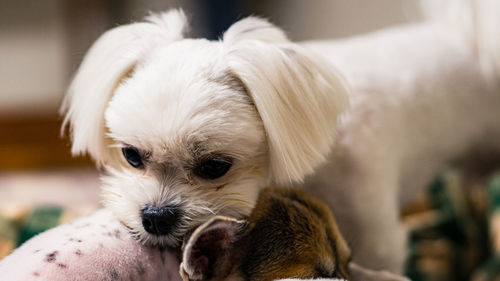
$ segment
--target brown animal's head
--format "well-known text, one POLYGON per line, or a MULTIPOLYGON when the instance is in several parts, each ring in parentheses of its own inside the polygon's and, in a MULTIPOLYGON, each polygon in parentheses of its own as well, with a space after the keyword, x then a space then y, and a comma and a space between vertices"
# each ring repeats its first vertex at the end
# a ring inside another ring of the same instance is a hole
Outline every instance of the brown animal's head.
POLYGON ((385 272, 378 272, 365 269, 351 262, 350 250, 339 231, 332 213, 323 203, 299 190, 291 189, 265 188, 260 194, 256 206, 247 221, 218 216, 198 227, 184 242, 181 275, 185 281, 251 280, 264 281, 288 278, 335 278, 351 280, 407 280, 385 272))

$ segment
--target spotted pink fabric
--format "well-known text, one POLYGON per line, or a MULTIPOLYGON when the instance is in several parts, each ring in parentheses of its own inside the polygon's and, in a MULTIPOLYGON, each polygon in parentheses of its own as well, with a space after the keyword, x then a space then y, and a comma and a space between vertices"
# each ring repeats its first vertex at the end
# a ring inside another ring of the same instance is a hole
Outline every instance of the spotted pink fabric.
POLYGON ((145 246, 139 243, 129 234, 128 229, 124 226, 106 209, 102 209, 89 215, 47 231, 29 240, 7 257, 0 261, 0 279, 4 281, 66 281, 70 280, 79 281, 131 280, 138 281, 181 281, 178 271, 180 266, 174 254, 166 250, 162 250, 145 246))

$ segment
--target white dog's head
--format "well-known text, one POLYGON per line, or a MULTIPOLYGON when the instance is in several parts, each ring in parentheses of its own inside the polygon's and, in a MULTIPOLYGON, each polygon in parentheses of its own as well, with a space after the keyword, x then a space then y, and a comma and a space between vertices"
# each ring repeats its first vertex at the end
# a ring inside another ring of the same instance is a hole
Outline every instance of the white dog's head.
POLYGON ((284 183, 301 180, 324 160, 332 142, 338 117, 348 103, 345 89, 339 78, 329 65, 298 45, 289 42, 282 31, 265 20, 252 17, 244 19, 231 26, 220 41, 182 38, 187 23, 182 11, 174 10, 150 17, 147 22, 131 24, 115 28, 107 32, 95 43, 86 56, 71 85, 63 109, 66 115, 65 122, 70 124, 74 154, 89 153, 97 163, 105 168, 104 183, 104 201, 141 241, 150 244, 176 246, 187 230, 217 214, 239 218, 249 214, 261 188, 271 182, 284 183))

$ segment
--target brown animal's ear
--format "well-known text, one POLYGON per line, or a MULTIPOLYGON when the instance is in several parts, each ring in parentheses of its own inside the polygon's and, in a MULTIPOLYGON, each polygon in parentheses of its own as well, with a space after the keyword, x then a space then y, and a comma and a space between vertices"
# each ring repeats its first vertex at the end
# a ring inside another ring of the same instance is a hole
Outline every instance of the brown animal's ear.
POLYGON ((411 281, 411 280, 403 276, 388 272, 389 271, 380 271, 368 269, 361 266, 353 262, 349 263, 349 269, 352 281, 411 281))
POLYGON ((219 274, 224 274, 224 269, 228 265, 224 263, 230 256, 234 244, 242 235, 248 224, 246 221, 238 220, 232 218, 220 216, 217 216, 198 227, 189 238, 186 239, 183 246, 182 262, 180 266, 180 273, 184 281, 196 281, 209 280, 219 274))

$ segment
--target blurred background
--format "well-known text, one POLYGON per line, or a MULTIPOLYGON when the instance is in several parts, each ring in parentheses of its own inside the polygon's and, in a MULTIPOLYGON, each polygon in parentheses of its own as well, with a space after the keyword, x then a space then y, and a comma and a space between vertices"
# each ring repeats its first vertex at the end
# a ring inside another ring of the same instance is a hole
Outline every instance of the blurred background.
MULTIPOLYGON (((0 0, 0 259, 35 234, 99 207, 99 175, 88 157, 71 157, 70 152, 70 140, 60 134, 61 120, 58 110, 72 76, 89 47, 104 31, 118 25, 140 20, 150 12, 182 7, 190 19, 191 27, 190 36, 217 39, 226 28, 238 19, 250 15, 264 16, 284 29, 293 41, 326 38, 341 38, 375 30, 388 26, 420 19, 416 0, 273 0, 38 0, 0 0)), ((412 232, 410 239, 410 255, 407 272, 415 280, 467 280, 478 271, 500 277, 496 272, 500 267, 500 259, 491 259, 492 253, 488 245, 488 210, 484 204, 488 189, 472 189, 473 196, 456 193, 456 187, 462 184, 458 175, 453 172, 443 175, 402 214, 412 232), (467 206, 470 200, 475 201, 474 208, 467 206), (488 271, 482 269, 481 264, 488 264, 488 271)), ((491 194, 500 189, 500 179, 494 188, 489 188, 491 194)))

